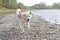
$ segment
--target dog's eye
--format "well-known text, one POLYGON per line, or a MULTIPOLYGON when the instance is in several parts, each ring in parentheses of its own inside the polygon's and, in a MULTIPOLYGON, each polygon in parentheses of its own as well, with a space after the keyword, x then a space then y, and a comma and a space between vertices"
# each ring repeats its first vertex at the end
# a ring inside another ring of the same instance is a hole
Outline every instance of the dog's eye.
POLYGON ((29 17, 30 17, 30 16, 29 15, 29 17))

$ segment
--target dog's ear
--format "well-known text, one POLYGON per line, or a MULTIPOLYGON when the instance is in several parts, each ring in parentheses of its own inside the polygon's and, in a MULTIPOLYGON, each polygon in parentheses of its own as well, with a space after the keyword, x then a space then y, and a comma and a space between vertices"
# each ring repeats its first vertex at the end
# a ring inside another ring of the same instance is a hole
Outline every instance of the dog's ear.
POLYGON ((32 15, 32 12, 28 13, 31 15, 32 15))
POLYGON ((31 15, 33 15, 35 14, 31 14, 33 13, 31 12, 30 11, 31 15))

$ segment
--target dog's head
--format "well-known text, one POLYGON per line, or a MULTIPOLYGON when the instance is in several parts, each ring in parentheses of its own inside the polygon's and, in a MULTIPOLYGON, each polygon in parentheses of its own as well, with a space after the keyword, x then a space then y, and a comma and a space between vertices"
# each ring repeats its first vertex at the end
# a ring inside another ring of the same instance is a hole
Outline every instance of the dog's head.
POLYGON ((29 12, 29 14, 26 14, 26 19, 28 23, 32 17, 32 12, 29 12))
POLYGON ((30 12, 28 16, 28 19, 31 19, 32 17, 32 12, 30 12))

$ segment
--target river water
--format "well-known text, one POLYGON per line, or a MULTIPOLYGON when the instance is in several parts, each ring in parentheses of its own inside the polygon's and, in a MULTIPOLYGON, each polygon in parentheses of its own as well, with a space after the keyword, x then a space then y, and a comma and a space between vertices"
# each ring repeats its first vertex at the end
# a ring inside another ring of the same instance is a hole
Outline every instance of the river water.
POLYGON ((55 23, 60 24, 60 10, 49 10, 43 9, 45 10, 32 10, 32 13, 36 15, 41 16, 46 19, 46 20, 51 22, 52 23, 57 22, 55 23))

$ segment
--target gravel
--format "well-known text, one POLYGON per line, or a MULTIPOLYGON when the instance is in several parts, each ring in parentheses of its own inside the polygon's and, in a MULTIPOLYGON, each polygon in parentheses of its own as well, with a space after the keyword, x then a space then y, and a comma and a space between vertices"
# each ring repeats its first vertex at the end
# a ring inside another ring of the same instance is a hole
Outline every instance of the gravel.
POLYGON ((9 14, 1 15, 0 18, 0 40, 60 40, 60 35, 59 37, 60 33, 60 27, 59 29, 60 25, 60 24, 53 23, 53 24, 48 21, 47 21, 43 18, 41 16, 33 15, 32 19, 31 20, 31 25, 29 26, 32 26, 28 29, 26 25, 22 24, 23 26, 22 25, 23 29, 19 28, 20 26, 20 21, 16 16, 13 12, 13 14, 9 14), (24 30, 24 31, 23 32, 23 30, 24 30))

